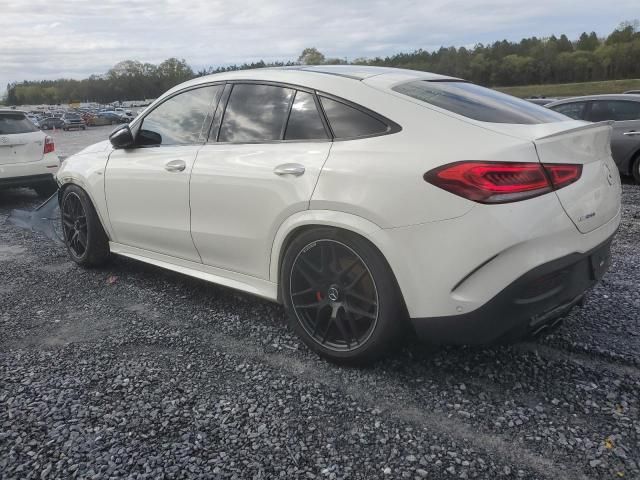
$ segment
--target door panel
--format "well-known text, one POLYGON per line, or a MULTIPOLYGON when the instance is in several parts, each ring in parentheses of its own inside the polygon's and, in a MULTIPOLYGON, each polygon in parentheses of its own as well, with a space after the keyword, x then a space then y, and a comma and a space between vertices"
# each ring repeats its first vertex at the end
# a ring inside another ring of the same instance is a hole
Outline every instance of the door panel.
POLYGON ((191 179, 191 229, 194 242, 205 264, 261 278, 268 279, 272 242, 278 227, 291 214, 307 209, 321 169, 329 153, 331 143, 326 141, 258 144, 206 144, 198 153, 191 179))
POLYGON ((106 170, 105 185, 105 192, 110 220, 116 241, 123 244, 192 261, 201 262, 190 235, 189 202, 189 179, 197 152, 201 145, 173 146, 115 150, 111 153, 106 170), (180 169, 181 161, 184 162, 184 169, 180 169))

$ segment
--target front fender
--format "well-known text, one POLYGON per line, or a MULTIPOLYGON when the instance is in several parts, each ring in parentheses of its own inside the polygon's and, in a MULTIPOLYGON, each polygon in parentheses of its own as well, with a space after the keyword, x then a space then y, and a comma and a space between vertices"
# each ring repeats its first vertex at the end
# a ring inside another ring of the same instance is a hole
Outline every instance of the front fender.
POLYGON ((78 154, 72 156, 65 159, 57 173, 56 178, 61 192, 68 184, 73 184, 78 186, 86 192, 90 198, 107 235, 110 240, 114 240, 113 231, 109 219, 108 211, 106 202, 104 178, 109 153, 106 149, 101 151, 92 151, 88 153, 78 154))

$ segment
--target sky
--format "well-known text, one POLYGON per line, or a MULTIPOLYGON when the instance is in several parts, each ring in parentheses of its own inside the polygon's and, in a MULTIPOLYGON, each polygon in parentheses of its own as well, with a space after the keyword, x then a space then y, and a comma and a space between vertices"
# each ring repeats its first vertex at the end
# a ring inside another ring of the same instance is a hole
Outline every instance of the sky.
POLYGON ((255 61, 295 60, 305 47, 316 47, 328 57, 348 58, 382 56, 419 49, 433 50, 443 46, 471 46, 503 39, 516 40, 530 36, 542 37, 564 33, 574 40, 582 31, 595 31, 603 37, 622 22, 640 17, 639 0, 616 0, 612 3, 600 0, 395 0, 82 0, 0 0, 0 95, 8 82, 60 78, 85 78, 92 74, 102 74, 115 64, 126 59, 158 63, 170 57, 184 58, 195 69, 255 61))

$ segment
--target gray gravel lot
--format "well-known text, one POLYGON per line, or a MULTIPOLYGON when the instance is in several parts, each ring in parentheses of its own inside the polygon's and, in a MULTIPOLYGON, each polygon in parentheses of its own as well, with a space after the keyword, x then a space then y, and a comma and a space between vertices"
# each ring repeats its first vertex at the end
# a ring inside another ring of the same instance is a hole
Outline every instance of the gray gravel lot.
MULTIPOLYGON (((39 201, 27 188, 0 193, 0 479, 93 478, 180 478, 295 479, 454 478, 640 479, 640 186, 624 184, 624 220, 613 247, 613 267, 582 308, 574 310, 558 330, 546 337, 510 346, 486 348, 434 348, 415 342, 370 369, 344 369, 325 363, 307 350, 287 328, 281 307, 249 296, 120 257, 101 270, 83 270, 68 260, 65 250, 41 236, 4 223, 12 208, 33 208, 39 201)), ((57 151, 65 156, 107 136, 111 126, 76 132, 55 132, 57 151)))

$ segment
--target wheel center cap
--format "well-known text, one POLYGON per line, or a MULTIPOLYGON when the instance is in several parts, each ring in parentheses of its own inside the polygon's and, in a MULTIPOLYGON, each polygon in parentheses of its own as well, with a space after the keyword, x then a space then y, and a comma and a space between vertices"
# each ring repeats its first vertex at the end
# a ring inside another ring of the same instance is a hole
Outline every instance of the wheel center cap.
POLYGON ((340 293, 339 290, 337 286, 332 286, 328 288, 327 294, 328 298, 333 302, 337 302, 340 297, 340 293))

